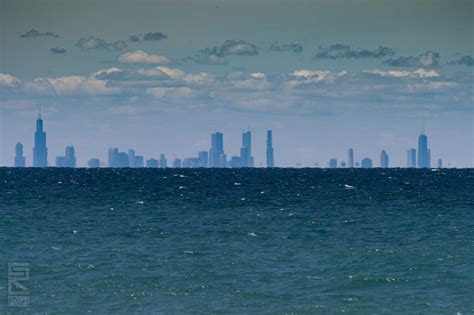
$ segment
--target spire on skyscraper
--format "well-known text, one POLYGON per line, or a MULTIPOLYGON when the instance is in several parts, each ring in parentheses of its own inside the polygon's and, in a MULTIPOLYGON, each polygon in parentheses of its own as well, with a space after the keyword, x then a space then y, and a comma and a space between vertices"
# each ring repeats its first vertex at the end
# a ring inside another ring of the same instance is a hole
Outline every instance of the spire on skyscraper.
POLYGON ((38 117, 36 121, 36 129, 34 137, 33 160, 33 167, 48 167, 47 157, 46 134, 43 129, 43 122, 41 113, 41 109, 38 114, 38 117))

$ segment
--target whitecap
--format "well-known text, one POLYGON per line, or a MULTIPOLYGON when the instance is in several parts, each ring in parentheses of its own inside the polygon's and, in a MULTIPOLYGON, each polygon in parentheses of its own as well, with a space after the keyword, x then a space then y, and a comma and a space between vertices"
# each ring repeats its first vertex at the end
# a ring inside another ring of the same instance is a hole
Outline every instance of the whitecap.
POLYGON ((240 186, 243 184, 236 182, 234 182, 234 186, 240 186))
POLYGON ((355 189, 355 187, 347 184, 344 184, 344 188, 347 189, 355 189))
POLYGON ((257 234, 253 232, 249 232, 251 233, 248 233, 248 235, 253 237, 257 237, 257 234))

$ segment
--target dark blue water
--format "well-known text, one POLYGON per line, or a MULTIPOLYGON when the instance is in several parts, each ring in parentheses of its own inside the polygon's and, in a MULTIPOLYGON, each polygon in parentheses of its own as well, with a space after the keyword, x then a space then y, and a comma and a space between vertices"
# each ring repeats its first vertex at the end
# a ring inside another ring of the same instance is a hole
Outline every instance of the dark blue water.
POLYGON ((30 313, 121 313, 206 314, 210 313, 263 314, 473 314, 474 307, 474 170, 390 170, 246 169, 159 170, 153 169, 3 169, 0 173, 0 312, 19 310, 7 306, 7 262, 30 263, 30 280, 25 282, 30 300, 30 306, 19 311, 30 313))

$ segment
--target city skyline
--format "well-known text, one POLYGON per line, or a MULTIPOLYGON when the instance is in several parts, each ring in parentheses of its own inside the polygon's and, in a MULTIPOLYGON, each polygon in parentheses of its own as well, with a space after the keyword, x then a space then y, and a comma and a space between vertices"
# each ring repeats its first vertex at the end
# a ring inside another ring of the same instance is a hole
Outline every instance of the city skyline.
MULTIPOLYGON (((217 131, 211 134, 210 149, 206 151, 199 151, 196 157, 174 157, 171 163, 171 167, 178 168, 184 167, 189 168, 203 167, 222 168, 236 168, 255 167, 252 152, 252 132, 248 130, 242 133, 242 145, 240 149, 240 155, 235 155, 228 158, 224 148, 224 133, 217 131)), ((108 148, 107 163, 97 157, 91 157, 85 166, 92 168, 105 167, 121 168, 125 167, 136 168, 168 168, 168 160, 165 153, 160 153, 158 160, 151 156, 148 160, 142 155, 137 155, 134 149, 130 148, 128 152, 122 152, 116 147, 108 148)), ((355 167, 368 168, 378 167, 383 168, 391 167, 390 156, 384 148, 380 152, 378 165, 375 164, 372 158, 365 156, 358 163, 354 157, 354 149, 350 147, 347 151, 347 161, 340 161, 336 158, 330 158, 327 167, 332 168, 351 168, 355 167)), ((406 168, 431 168, 431 153, 423 122, 423 127, 418 138, 418 149, 409 148, 406 152, 406 168)), ((36 121, 36 129, 34 135, 33 160, 31 167, 43 167, 52 166, 48 161, 47 137, 41 112, 39 112, 36 121)), ((56 156, 54 167, 77 167, 74 145, 67 145, 64 156, 56 156)), ((259 167, 278 167, 274 161, 273 138, 273 130, 266 130, 266 165, 260 164, 259 167)), ((19 142, 15 144, 13 163, 14 167, 23 167, 28 166, 23 150, 23 144, 19 142)), ((444 164, 442 158, 437 158, 436 167, 442 168, 444 164)), ((320 166, 317 161, 314 167, 325 167, 324 163, 320 166)), ((297 163, 297 167, 302 166, 297 163)))
POLYGON ((49 156, 64 156, 65 147, 73 143, 77 151, 77 165, 86 166, 90 155, 106 159, 103 147, 133 148, 142 155, 158 157, 165 150, 168 158, 189 156, 208 148, 209 135, 218 130, 225 134, 227 157, 240 156, 242 145, 241 135, 250 125, 253 137, 252 155, 256 166, 266 165, 266 129, 274 132, 278 165, 326 166, 328 159, 347 160, 347 150, 352 147, 378 163, 381 149, 390 154, 390 166, 406 166, 406 149, 419 147, 414 135, 419 135, 421 122, 426 120, 426 130, 429 136, 433 166, 441 155, 446 166, 474 167, 473 100, 473 2, 468 0, 437 1, 413 0, 408 3, 390 0, 377 1, 363 6, 354 1, 343 4, 344 20, 340 16, 341 4, 333 1, 307 1, 296 4, 278 0, 276 6, 267 1, 246 2, 223 0, 217 5, 211 2, 187 3, 185 11, 180 1, 137 1, 134 6, 123 3, 111 6, 108 1, 87 1, 87 21, 82 13, 85 7, 74 0, 61 5, 56 1, 4 0, 0 16, 3 25, 0 73, 0 165, 12 165, 11 150, 19 140, 24 144, 26 158, 31 161, 32 131, 31 121, 40 107, 48 121, 48 133, 62 136, 47 139, 49 156))

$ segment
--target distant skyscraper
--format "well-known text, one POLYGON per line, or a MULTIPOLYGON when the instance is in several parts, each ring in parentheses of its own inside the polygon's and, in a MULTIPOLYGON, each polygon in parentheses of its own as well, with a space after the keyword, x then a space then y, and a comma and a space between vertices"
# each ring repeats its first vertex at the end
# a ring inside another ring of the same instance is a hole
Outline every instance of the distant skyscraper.
POLYGON ((129 149, 128 154, 129 163, 129 167, 132 167, 130 168, 136 167, 135 162, 136 162, 135 155, 135 151, 133 149, 129 149))
POLYGON ((75 168, 76 166, 76 161, 75 150, 73 146, 67 146, 65 150, 65 154, 64 167, 68 167, 75 168))
POLYGON ((148 159, 146 162, 146 167, 151 168, 158 168, 159 166, 159 161, 155 159, 151 158, 153 159, 148 159))
POLYGON ((172 164, 173 166, 173 168, 181 168, 182 166, 182 160, 178 158, 175 158, 172 164))
POLYGON ((369 158, 364 158, 363 160, 362 158, 361 164, 362 168, 372 168, 373 164, 371 159, 369 158))
POLYGON ((217 132, 211 135, 211 148, 209 152, 209 166, 212 167, 226 167, 226 158, 223 147, 223 134, 219 132, 217 132))
POLYGON ((88 162, 88 167, 91 168, 100 168, 100 160, 97 158, 91 158, 88 162))
POLYGON ((267 168, 271 168, 274 167, 274 153, 272 139, 272 130, 268 130, 267 132, 266 143, 266 164, 267 168))
POLYGON ((443 162, 441 158, 437 160, 437 168, 439 169, 443 168, 443 162))
POLYGON ((65 157, 63 156, 57 156, 55 160, 55 166, 58 167, 65 167, 65 157))
POLYGON ((227 167, 227 155, 225 154, 220 154, 219 157, 219 167, 223 167, 221 168, 227 167))
POLYGON ((23 147, 22 143, 17 143, 15 147, 15 154, 14 163, 14 167, 25 167, 25 158, 23 155, 23 147))
POLYGON ((63 156, 57 156, 56 159, 56 164, 55 162, 56 167, 67 167, 74 168, 76 167, 76 163, 75 150, 73 146, 67 146, 65 150, 65 155, 63 156))
POLYGON ((346 168, 347 166, 346 162, 342 161, 341 163, 340 161, 340 167, 342 168, 346 168))
POLYGON ((382 149, 380 156, 380 167, 383 168, 388 168, 389 166, 389 156, 384 149, 383 151, 382 149))
POLYGON ((253 161, 254 159, 252 156, 251 147, 252 149, 251 142, 251 131, 247 131, 242 134, 242 139, 241 156, 240 154, 241 162, 241 166, 244 167, 253 167, 254 165, 253 161))
POLYGON ((128 154, 124 152, 120 152, 117 148, 110 148, 108 154, 108 166, 111 167, 118 168, 122 168, 129 167, 130 163, 129 160, 129 156, 128 154))
POLYGON ((193 158, 185 158, 183 161, 182 166, 185 168, 195 168, 200 167, 200 159, 195 157, 193 158))
POLYGON ((407 167, 410 168, 415 168, 417 164, 416 163, 416 149, 412 148, 408 150, 407 151, 407 167))
POLYGON ((208 167, 208 159, 209 153, 206 151, 202 151, 198 153, 199 163, 199 167, 208 167))
POLYGON ((115 167, 125 168, 129 167, 130 163, 129 162, 128 154, 124 152, 119 152, 118 155, 118 165, 115 167))
POLYGON ((144 166, 144 157, 140 155, 135 155, 135 160, 133 168, 134 167, 139 168, 143 168, 144 166))
POLYGON ((426 135, 422 132, 418 139, 418 168, 430 168, 431 164, 430 151, 428 147, 428 139, 426 135))
POLYGON ((431 153, 430 149, 427 149, 427 164, 430 169, 431 167, 431 153))
POLYGON ((43 129, 43 121, 40 112, 36 121, 36 131, 34 137, 33 160, 33 167, 48 167, 47 157, 46 134, 43 129))
POLYGON ((229 162, 229 166, 232 168, 238 168, 242 167, 241 161, 241 157, 239 156, 232 156, 229 162))
POLYGON ((354 166, 354 152, 352 148, 351 147, 348 151, 348 160, 347 165, 349 168, 353 168, 354 166))
POLYGON ((117 167, 118 163, 118 156, 119 152, 117 148, 110 148, 108 152, 108 167, 117 167))
POLYGON ((160 154, 159 165, 160 168, 167 168, 167 160, 164 154, 160 154))
POLYGON ((332 168, 337 168, 337 159, 333 158, 331 159, 330 159, 329 163, 329 167, 332 168))

